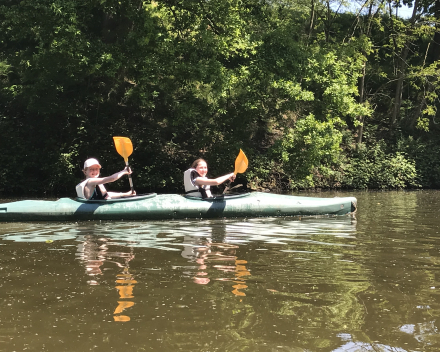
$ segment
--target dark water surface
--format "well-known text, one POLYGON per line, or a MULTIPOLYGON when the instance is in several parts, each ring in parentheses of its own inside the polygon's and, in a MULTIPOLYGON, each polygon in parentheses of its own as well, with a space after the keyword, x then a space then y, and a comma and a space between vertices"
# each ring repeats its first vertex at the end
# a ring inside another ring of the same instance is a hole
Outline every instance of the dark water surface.
MULTIPOLYGON (((0 351, 294 351, 353 352, 376 351, 440 351, 440 191, 420 191, 416 192, 374 192, 338 194, 358 197, 358 211, 355 218, 346 216, 333 218, 277 218, 143 222, 15 223, 0 223, 0 351)), ((331 192, 312 196, 334 196, 331 192)))

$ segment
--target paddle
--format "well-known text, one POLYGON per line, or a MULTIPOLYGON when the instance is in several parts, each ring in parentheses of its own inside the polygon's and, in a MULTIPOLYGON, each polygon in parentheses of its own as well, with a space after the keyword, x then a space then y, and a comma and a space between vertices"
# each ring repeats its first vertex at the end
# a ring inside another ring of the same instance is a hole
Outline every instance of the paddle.
POLYGON ((248 160, 246 156, 242 150, 240 149, 239 155, 237 157, 235 161, 235 168, 234 173, 235 175, 238 173, 244 173, 246 170, 248 166, 248 160))
MULTIPOLYGON (((128 159, 128 157, 132 154, 133 150, 133 146, 131 141, 129 138, 125 137, 113 137, 115 145, 117 151, 124 159, 127 168, 129 168, 128 159)), ((128 174, 130 186, 132 192, 134 191, 132 179, 130 174, 128 174)))
MULTIPOLYGON (((242 150, 240 148, 240 151, 235 161, 235 168, 234 173, 235 175, 238 173, 244 173, 246 170, 248 166, 248 160, 246 156, 242 150)), ((225 193, 231 187, 229 187, 231 183, 230 181, 229 184, 225 189, 223 193, 225 193)))

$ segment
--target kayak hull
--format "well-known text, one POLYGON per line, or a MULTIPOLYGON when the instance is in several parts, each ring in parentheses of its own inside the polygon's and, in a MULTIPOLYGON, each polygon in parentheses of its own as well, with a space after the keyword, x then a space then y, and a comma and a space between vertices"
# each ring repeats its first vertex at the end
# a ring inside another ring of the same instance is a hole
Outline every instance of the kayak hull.
POLYGON ((256 192, 234 195, 220 196, 204 200, 199 198, 172 194, 158 195, 154 193, 147 195, 120 199, 97 201, 89 201, 78 199, 62 198, 56 201, 27 200, 0 204, 0 221, 67 221, 90 220, 149 220, 203 218, 256 217, 291 216, 342 215, 352 213, 356 211, 357 202, 355 197, 327 198, 303 197, 256 192))

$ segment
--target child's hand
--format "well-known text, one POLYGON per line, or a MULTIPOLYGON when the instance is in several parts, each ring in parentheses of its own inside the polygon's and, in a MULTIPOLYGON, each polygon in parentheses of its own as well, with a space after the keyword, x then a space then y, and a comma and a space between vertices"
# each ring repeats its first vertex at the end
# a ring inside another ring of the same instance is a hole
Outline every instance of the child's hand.
POLYGON ((232 183, 235 179, 236 177, 236 175, 232 173, 232 174, 229 178, 229 179, 232 183))
POLYGON ((125 171, 125 174, 132 174, 132 171, 130 167, 126 167, 123 171, 125 171))
POLYGON ((121 197, 129 197, 134 196, 136 195, 136 191, 132 190, 134 191, 130 191, 123 193, 121 193, 121 197))

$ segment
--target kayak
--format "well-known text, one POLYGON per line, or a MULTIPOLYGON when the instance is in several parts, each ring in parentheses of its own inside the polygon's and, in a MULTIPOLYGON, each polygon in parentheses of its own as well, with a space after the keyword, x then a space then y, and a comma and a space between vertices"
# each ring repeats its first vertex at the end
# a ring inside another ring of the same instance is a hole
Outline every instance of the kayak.
POLYGON ((155 193, 124 198, 104 200, 93 200, 62 198, 56 201, 38 200, 26 200, 0 204, 0 221, 66 221, 89 220, 151 220, 174 219, 205 218, 254 217, 336 215, 342 215, 356 212, 357 202, 356 197, 342 197, 326 198, 304 197, 258 192, 224 195, 204 199, 188 195, 168 194, 159 195, 155 193))

